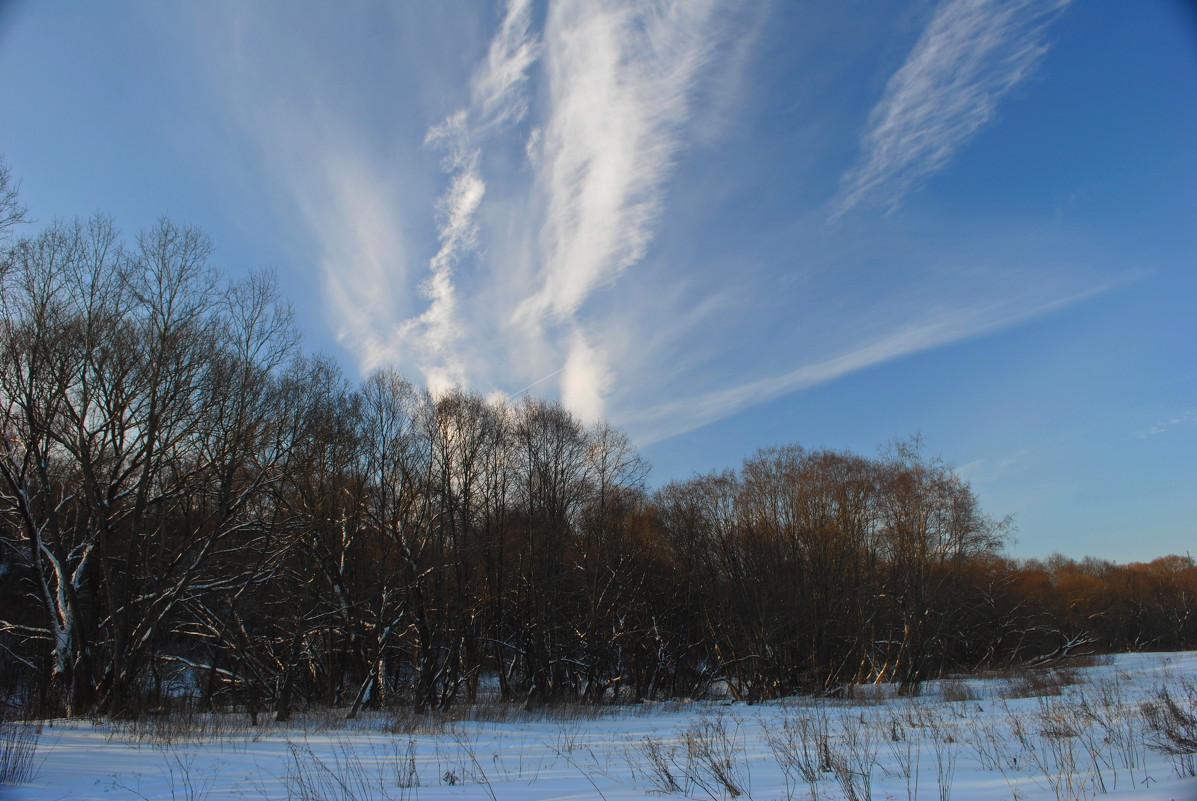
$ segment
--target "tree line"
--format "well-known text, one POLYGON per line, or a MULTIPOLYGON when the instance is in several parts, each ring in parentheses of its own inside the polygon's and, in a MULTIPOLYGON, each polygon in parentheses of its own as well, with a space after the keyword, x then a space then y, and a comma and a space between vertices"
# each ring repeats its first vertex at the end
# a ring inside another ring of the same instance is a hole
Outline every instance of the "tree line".
POLYGON ((136 714, 179 699, 286 719, 296 707, 319 704, 346 710, 405 704, 421 712, 472 701, 484 692, 524 705, 698 697, 717 689, 749 702, 799 692, 827 692, 860 681, 894 681, 908 692, 945 671, 1055 658, 1095 648, 1176 648, 1197 645, 1197 570, 1186 556, 1126 567, 1090 562, 1018 563, 1001 556, 1010 525, 985 515, 967 482, 913 440, 895 443, 874 457, 789 446, 761 450, 736 469, 647 488, 647 466, 624 433, 606 423, 586 424, 557 404, 532 398, 497 400, 462 390, 432 394, 384 368, 355 383, 330 358, 302 353, 291 313, 268 273, 232 281, 211 267, 212 244, 201 231, 164 220, 126 242, 108 218, 53 223, 34 235, 12 237, 23 217, 7 174, 0 169, 0 428, 0 694, 27 715, 136 714))

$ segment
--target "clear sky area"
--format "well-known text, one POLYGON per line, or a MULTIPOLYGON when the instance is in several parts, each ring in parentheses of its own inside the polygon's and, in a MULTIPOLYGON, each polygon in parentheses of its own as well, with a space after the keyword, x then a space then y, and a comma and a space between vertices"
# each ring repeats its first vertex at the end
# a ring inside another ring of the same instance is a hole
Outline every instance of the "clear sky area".
POLYGON ((761 446, 789 443, 870 453, 893 438, 922 433, 928 451, 956 464, 993 516, 1015 516, 1015 556, 1086 555, 1126 562, 1197 549, 1197 5, 1179 0, 886 0, 451 2, 0 2, 0 148, 36 224, 104 211, 130 236, 163 215, 207 230, 217 245, 215 264, 230 275, 269 266, 295 307, 307 350, 332 353, 352 377, 392 364, 417 384, 557 398, 585 419, 605 418, 628 431, 654 466, 652 484, 734 465, 761 446))

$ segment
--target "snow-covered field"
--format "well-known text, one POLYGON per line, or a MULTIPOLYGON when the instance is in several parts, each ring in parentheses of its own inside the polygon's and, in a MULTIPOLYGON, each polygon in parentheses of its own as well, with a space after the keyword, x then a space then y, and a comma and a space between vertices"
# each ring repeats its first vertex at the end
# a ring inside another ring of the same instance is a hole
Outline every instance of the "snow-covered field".
POLYGON ((197 719, 191 732, 170 721, 137 725, 59 720, 45 726, 37 751, 37 775, 25 783, 0 787, 4 799, 475 799, 635 799, 646 797, 776 799, 966 799, 1197 799, 1192 755, 1172 757, 1152 749, 1141 705, 1164 686, 1178 699, 1197 679, 1197 653, 1119 655, 1106 664, 1049 674, 958 679, 928 684, 920 698, 894 698, 868 687, 854 699, 818 700, 799 698, 752 706, 712 702, 649 704, 602 710, 594 716, 489 711, 495 720, 427 721, 378 715, 345 723, 332 714, 298 717, 288 726, 249 727, 243 716, 197 719))

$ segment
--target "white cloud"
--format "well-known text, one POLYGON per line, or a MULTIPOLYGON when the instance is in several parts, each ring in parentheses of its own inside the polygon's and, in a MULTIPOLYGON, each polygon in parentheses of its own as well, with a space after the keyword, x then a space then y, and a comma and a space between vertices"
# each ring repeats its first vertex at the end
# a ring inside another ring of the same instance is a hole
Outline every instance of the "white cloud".
POLYGON ((703 30, 713 11, 711 2, 618 3, 575 0, 554 6, 546 30, 546 57, 552 111, 541 144, 544 167, 540 177, 548 205, 542 237, 544 256, 541 287, 516 312, 534 325, 574 314, 595 287, 615 279, 619 273, 642 258, 663 201, 667 178, 684 143, 684 126, 690 115, 696 78, 711 48, 703 30))
POLYGON ((358 355, 360 369, 364 372, 394 362, 398 356, 397 343, 388 333, 397 314, 396 302, 406 273, 407 247, 395 222, 396 203, 388 186, 357 158, 348 155, 338 156, 330 148, 322 181, 317 175, 309 178, 312 184, 294 189, 296 202, 321 246, 320 261, 332 319, 339 321, 336 338, 358 355), (327 198, 325 203, 314 202, 316 197, 327 198))
MULTIPOLYGON (((681 160, 696 147, 713 146, 749 57, 762 12, 742 16, 730 0, 563 0, 550 6, 541 31, 528 0, 510 0, 490 40, 472 43, 479 56, 473 69, 453 59, 414 66, 460 91, 460 99, 424 118, 419 103, 392 113, 385 127, 367 125, 353 114, 381 98, 383 81, 372 91, 315 66, 302 87, 279 92, 257 72, 320 60, 241 63, 227 68, 241 123, 259 143, 266 168, 315 244, 313 260, 322 270, 328 316, 364 372, 386 363, 418 375, 434 390, 460 384, 484 391, 513 389, 558 395, 570 409, 589 420, 607 416, 646 443, 680 433, 752 406, 910 353, 994 330, 1082 297, 1072 264, 1044 256, 1041 269, 1009 268, 1027 248, 996 254, 969 235, 967 253, 931 268, 892 259, 894 228, 887 228, 867 247, 826 226, 822 207, 797 208, 786 232, 754 230, 716 254, 670 243, 669 258, 651 253, 681 160), (871 286, 872 265, 886 259, 886 287, 871 286), (409 132, 411 116, 435 120, 419 139, 409 132)), ((1064 0, 1040 5, 951 0, 943 5, 877 108, 860 166, 844 183, 844 203, 895 202, 911 183, 945 161, 1039 58, 1043 27, 1064 0)), ((733 172, 756 154, 735 154, 701 186, 736 182, 733 172)), ((241 38, 260 43, 264 24, 256 16, 241 38)), ((246 46, 240 58, 258 59, 260 50, 246 46)), ((727 210, 717 192, 709 209, 727 210)), ((429 44, 425 60, 444 52, 429 44)))
POLYGON ((430 275, 422 286, 422 292, 430 301, 427 310, 418 317, 404 322, 398 327, 400 339, 415 347, 428 387, 435 392, 465 384, 465 373, 459 354, 464 334, 457 315, 457 300, 452 271, 455 264, 476 247, 477 227, 474 216, 487 188, 474 167, 454 173, 449 187, 440 202, 440 249, 430 262, 430 275))
POLYGON ((1023 448, 1000 457, 979 458, 958 466, 955 471, 960 476, 974 485, 981 484, 992 484, 1000 480, 1019 473, 1025 471, 1028 458, 1034 452, 1029 448, 1023 448))
POLYGON ((588 0, 568 0, 551 7, 544 42, 550 109, 546 124, 529 139, 529 151, 544 200, 545 216, 540 233, 541 265, 535 282, 511 318, 533 339, 564 335, 569 362, 562 381, 562 397, 576 400, 589 417, 602 413, 602 397, 613 382, 606 367, 580 339, 572 322, 595 290, 617 281, 625 270, 642 260, 653 237, 677 158, 689 142, 688 126, 695 114, 696 99, 710 88, 711 66, 720 60, 720 43, 737 31, 719 23, 720 3, 698 0, 647 3, 588 0))
POLYGON ((398 325, 398 339, 412 351, 427 384, 433 392, 468 384, 461 351, 467 332, 459 317, 454 267, 477 248, 478 226, 476 216, 487 188, 479 169, 480 151, 475 143, 488 131, 521 121, 527 112, 527 73, 537 58, 538 43, 530 33, 530 1, 510 0, 498 32, 489 45, 487 57, 472 79, 471 107, 459 110, 429 130, 425 142, 444 151, 443 168, 450 176, 449 186, 437 202, 440 247, 429 263, 430 275, 420 289, 430 303, 423 313, 398 325))
POLYGON ((569 349, 561 379, 561 400, 566 407, 586 421, 593 422, 600 420, 605 414, 604 400, 613 376, 602 349, 592 344, 580 330, 575 330, 570 338, 569 349))
MULTIPOLYGON (((591 419, 605 414, 608 396, 647 364, 620 358, 633 339, 593 304, 596 290, 611 286, 643 259, 654 236, 677 161, 694 142, 709 147, 719 135, 720 115, 730 106, 762 12, 743 13, 729 0, 570 0, 548 6, 542 29, 532 0, 510 0, 465 83, 467 101, 428 127, 419 152, 394 124, 426 110, 427 97, 378 95, 385 81, 361 80, 360 65, 380 69, 386 35, 375 36, 370 14, 348 14, 336 21, 318 11, 279 21, 268 8, 225 6, 227 47, 214 47, 210 36, 201 45, 237 124, 261 150, 260 168, 313 244, 309 256, 321 271, 324 309, 340 343, 355 355, 361 372, 388 364, 416 374, 434 390, 460 384, 486 390, 529 384, 539 392, 554 387, 568 407, 591 419), (370 35, 370 57, 315 58, 305 42, 319 28, 318 48, 348 48, 370 35), (431 193, 427 154, 438 158, 441 176, 431 193), (404 110, 364 120, 363 113, 391 104, 404 110), (429 215, 435 225, 431 249, 422 230, 429 215), (228 63, 213 57, 217 50, 234 52, 228 63)), ((461 69, 432 45, 404 51, 394 42, 395 55, 412 60, 393 69, 414 69, 451 88, 443 76, 461 69)), ((393 30, 419 30, 434 22, 441 34, 455 28, 434 12, 396 11, 393 30)))
POLYGON ((923 316, 921 322, 891 325, 886 333, 871 341, 845 350, 837 355, 812 362, 782 373, 745 381, 713 392, 661 404, 634 415, 627 421, 638 443, 644 445, 671 437, 727 417, 746 408, 764 403, 786 394, 816 386, 885 362, 957 341, 998 331, 1028 319, 1080 302, 1110 289, 1117 284, 1106 284, 1065 297, 1049 300, 1031 307, 1005 299, 994 301, 990 305, 971 308, 944 309, 923 316))
POLYGON ((490 44, 484 68, 476 72, 472 82, 472 102, 479 124, 485 126, 498 126, 517 123, 526 116, 528 109, 528 92, 526 86, 529 80, 529 71, 538 58, 540 51, 540 42, 531 32, 531 0, 509 0, 499 31, 490 44))
POLYGON ((890 78, 883 96, 870 114, 868 128, 862 138, 860 162, 844 176, 833 216, 838 216, 865 202, 893 209, 916 183, 942 168, 977 131, 994 117, 999 101, 1034 70, 1048 47, 1043 36, 1047 26, 1071 0, 944 0, 903 66, 890 78))
POLYGON ((356 83, 343 81, 335 68, 344 40, 360 33, 360 16, 328 14, 318 7, 280 18, 269 5, 225 2, 187 20, 193 46, 213 80, 213 89, 234 129, 241 134, 236 147, 221 152, 222 158, 243 158, 257 173, 241 179, 267 188, 262 192, 298 243, 290 256, 310 263, 318 274, 292 278, 298 283, 319 285, 322 312, 338 343, 354 355, 362 372, 399 361, 400 351, 394 323, 409 311, 406 292, 414 251, 406 222, 412 216, 401 188, 415 182, 410 162, 383 150, 356 113, 360 107, 356 83), (313 28, 322 32, 319 38, 305 39, 304 33, 313 28))
POLYGON ((1138 438, 1143 439, 1162 434, 1175 427, 1184 425, 1197 424, 1197 410, 1188 410, 1180 414, 1165 420, 1159 421, 1147 429, 1138 433, 1138 438))

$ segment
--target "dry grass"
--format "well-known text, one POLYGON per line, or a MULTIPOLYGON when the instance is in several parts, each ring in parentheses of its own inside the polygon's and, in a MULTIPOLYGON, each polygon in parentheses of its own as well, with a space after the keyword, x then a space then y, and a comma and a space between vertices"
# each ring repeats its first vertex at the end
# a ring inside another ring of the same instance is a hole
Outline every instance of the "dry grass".
POLYGON ((943 679, 939 686, 940 698, 946 702, 958 702, 975 701, 979 699, 979 695, 967 681, 957 678, 943 679))
POLYGON ((1083 676, 1078 670, 1070 668, 1022 669, 1006 676, 1004 687, 999 688, 999 696, 1006 699, 1051 697, 1062 695, 1065 688, 1079 684, 1083 681, 1083 676))
POLYGON ((898 693, 897 685, 889 683, 882 684, 859 684, 847 685, 842 695, 843 699, 857 704, 874 706, 883 704, 897 697, 898 693))
POLYGON ((665 794, 683 793, 689 795, 699 792, 712 799, 724 797, 733 799, 750 794, 745 749, 740 720, 719 713, 702 717, 682 732, 678 741, 672 742, 656 737, 643 737, 635 750, 645 762, 633 767, 633 771, 644 777, 654 792, 665 794))
POLYGON ((1174 768, 1178 776, 1197 776, 1197 680, 1187 677, 1179 679, 1175 694, 1166 686, 1157 687, 1151 699, 1141 705, 1149 748, 1173 757, 1174 768))
POLYGON ((151 714, 139 719, 119 720, 94 720, 93 725, 107 727, 107 740, 162 747, 174 747, 182 744, 215 742, 224 743, 245 743, 257 740, 261 735, 262 729, 251 726, 247 715, 232 713, 200 713, 177 711, 151 714))
POLYGON ((33 780, 38 774, 41 762, 37 755, 38 747, 43 730, 41 723, 12 722, 0 720, 0 786, 25 783, 33 780))
POLYGON ((306 745, 288 742, 291 757, 290 769, 284 777, 288 801, 403 801, 416 797, 419 782, 415 760, 415 742, 409 739, 405 748, 396 742, 381 750, 377 747, 367 754, 350 741, 340 741, 329 760, 322 759, 306 745))
POLYGON ((472 704, 458 704, 446 710, 432 710, 418 714, 408 707, 387 710, 388 720, 383 729, 390 733, 406 735, 419 734, 434 734, 452 732, 462 723, 507 724, 583 721, 615 718, 649 716, 670 713, 686 708, 687 702, 679 701, 616 705, 590 705, 571 703, 563 703, 527 709, 511 703, 496 699, 472 704))

